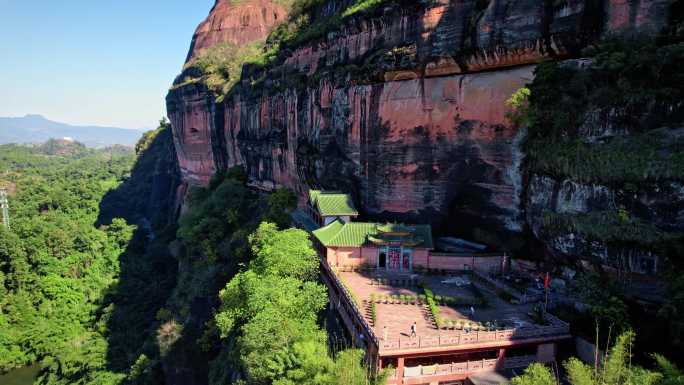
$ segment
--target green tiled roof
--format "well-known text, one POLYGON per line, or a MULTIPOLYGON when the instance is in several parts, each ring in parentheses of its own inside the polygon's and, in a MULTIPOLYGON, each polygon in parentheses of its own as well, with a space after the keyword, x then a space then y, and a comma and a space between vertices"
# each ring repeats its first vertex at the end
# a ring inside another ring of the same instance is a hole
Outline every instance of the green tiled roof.
MULTIPOLYGON (((326 247, 360 247, 366 245, 370 245, 379 240, 383 240, 382 236, 382 232, 378 231, 388 225, 380 225, 376 223, 353 222, 347 223, 338 220, 326 226, 313 232, 314 236, 326 247)), ((400 242, 404 241, 412 247, 416 247, 432 249, 433 245, 431 230, 430 225, 421 225, 407 226, 403 225, 402 228, 410 231, 412 235, 410 238, 400 238, 396 240, 400 242)))
POLYGON ((358 214, 350 197, 346 194, 335 192, 326 192, 318 190, 310 190, 309 194, 309 198, 311 202, 318 210, 322 216, 340 216, 344 215, 357 216, 358 214))
POLYGON ((337 236, 344 226, 344 222, 339 220, 335 220, 335 221, 326 226, 313 231, 314 236, 320 241, 323 245, 328 246, 333 239, 337 236))

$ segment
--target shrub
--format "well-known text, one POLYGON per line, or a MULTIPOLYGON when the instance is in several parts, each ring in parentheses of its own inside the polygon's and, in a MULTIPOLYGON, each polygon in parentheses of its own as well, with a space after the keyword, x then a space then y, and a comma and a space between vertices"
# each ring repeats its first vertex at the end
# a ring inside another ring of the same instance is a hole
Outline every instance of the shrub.
POLYGON ((257 60, 263 53, 264 41, 260 41, 252 43, 238 46, 230 43, 224 43, 216 45, 205 51, 186 65, 186 69, 193 68, 198 69, 202 74, 201 80, 216 96, 219 103, 228 94, 233 87, 241 78, 244 64, 248 62, 257 60))
POLYGON ((377 322, 377 314, 376 303, 373 301, 370 306, 371 319, 373 326, 375 326, 377 322))
POLYGON ((437 328, 441 328, 442 321, 440 315, 440 311, 438 306, 435 301, 434 296, 431 290, 426 287, 424 287, 425 294, 429 309, 435 321, 437 328))

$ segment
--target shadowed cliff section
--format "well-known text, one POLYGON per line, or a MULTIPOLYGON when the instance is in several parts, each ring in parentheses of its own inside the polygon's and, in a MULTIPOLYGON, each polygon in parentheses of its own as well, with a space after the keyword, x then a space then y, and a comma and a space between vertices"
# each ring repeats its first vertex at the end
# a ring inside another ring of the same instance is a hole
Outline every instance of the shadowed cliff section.
POLYGON ((100 205, 100 214, 97 224, 110 223, 113 218, 120 217, 125 218, 128 223, 133 223, 143 227, 160 229, 177 219, 179 206, 184 193, 173 143, 171 128, 168 122, 162 121, 160 127, 156 130, 145 133, 136 148, 138 157, 129 177, 122 185, 106 194, 100 205))
POLYGON ((173 145, 171 130, 168 122, 162 121, 158 129, 146 133, 136 147, 138 157, 128 179, 116 189, 109 192, 101 201, 99 224, 111 223, 112 217, 124 217, 128 223, 137 224, 137 229, 120 260, 120 275, 117 282, 102 301, 101 320, 107 331, 107 370, 125 375, 124 383, 147 384, 164 384, 157 333, 160 325, 157 315, 169 299, 176 284, 178 272, 178 264, 171 252, 170 244, 175 238, 180 203, 184 193, 173 145))

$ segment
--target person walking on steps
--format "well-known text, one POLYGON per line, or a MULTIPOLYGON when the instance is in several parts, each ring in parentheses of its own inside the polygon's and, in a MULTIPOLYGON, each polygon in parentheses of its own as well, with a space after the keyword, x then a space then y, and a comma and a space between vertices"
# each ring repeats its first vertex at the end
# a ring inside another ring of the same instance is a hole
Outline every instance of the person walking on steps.
POLYGON ((411 326, 410 331, 410 336, 413 338, 417 336, 417 326, 415 320, 411 326))

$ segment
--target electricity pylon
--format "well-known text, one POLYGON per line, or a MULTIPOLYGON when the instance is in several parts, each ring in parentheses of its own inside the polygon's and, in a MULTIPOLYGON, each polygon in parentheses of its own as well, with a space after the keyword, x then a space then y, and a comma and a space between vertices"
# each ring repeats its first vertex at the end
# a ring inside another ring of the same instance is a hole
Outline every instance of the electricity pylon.
POLYGON ((10 226, 9 209, 9 205, 7 195, 7 190, 3 189, 0 189, 0 208, 2 211, 2 213, 3 225, 7 228, 11 227, 10 226))

